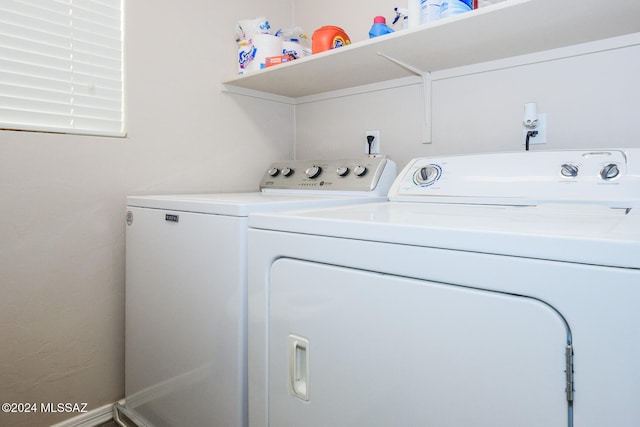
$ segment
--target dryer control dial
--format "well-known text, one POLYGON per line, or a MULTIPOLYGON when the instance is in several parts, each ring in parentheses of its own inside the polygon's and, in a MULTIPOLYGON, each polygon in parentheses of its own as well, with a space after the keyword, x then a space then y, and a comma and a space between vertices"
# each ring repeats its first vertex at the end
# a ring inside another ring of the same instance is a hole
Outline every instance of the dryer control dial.
POLYGON ((578 166, 574 164, 568 163, 566 163, 562 165, 561 170, 561 175, 565 177, 573 178, 578 176, 579 170, 578 166))
POLYGON ((365 176, 367 172, 368 171, 366 167, 361 165, 359 165, 354 168, 354 174, 359 177, 365 176))
POLYGON ((435 164, 431 164, 417 170, 414 174, 414 182, 421 186, 429 186, 435 183, 441 177, 442 173, 441 167, 435 164))
POLYGON ((282 170, 282 175, 286 177, 289 177, 293 175, 294 174, 294 170, 292 168, 286 167, 283 169, 282 170))
POLYGON ((322 168, 319 166, 314 165, 305 170, 305 174, 306 174, 308 178, 313 179, 317 178, 322 172, 322 168))
POLYGON ((620 172, 620 171, 617 164, 607 164, 600 172, 600 175, 602 179, 607 181, 615 178, 619 176, 620 172))
POLYGON ((269 176, 274 177, 279 176, 277 175, 281 172, 280 171, 278 168, 272 167, 274 168, 269 169, 267 173, 269 176))
POLYGON ((341 166, 336 169, 336 174, 341 177, 346 177, 349 173, 349 168, 344 166, 341 166))

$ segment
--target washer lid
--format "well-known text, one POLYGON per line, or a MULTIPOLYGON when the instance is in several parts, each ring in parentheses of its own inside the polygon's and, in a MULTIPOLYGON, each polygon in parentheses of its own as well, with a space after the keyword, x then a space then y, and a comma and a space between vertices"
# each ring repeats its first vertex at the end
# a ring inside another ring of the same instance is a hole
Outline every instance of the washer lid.
POLYGON ((318 206, 335 206, 347 204, 387 200, 387 193, 396 176, 396 167, 393 161, 382 157, 370 158, 329 160, 292 160, 272 163, 262 178, 260 185, 261 192, 135 196, 128 196, 127 206, 245 217, 254 212, 294 209, 318 206))
POLYGON ((325 206, 337 206, 352 203, 364 203, 387 200, 384 196, 364 195, 344 195, 308 194, 299 193, 283 194, 256 192, 249 192, 245 193, 193 194, 181 195, 133 196, 127 197, 127 206, 211 214, 245 217, 252 212, 297 209, 325 206))

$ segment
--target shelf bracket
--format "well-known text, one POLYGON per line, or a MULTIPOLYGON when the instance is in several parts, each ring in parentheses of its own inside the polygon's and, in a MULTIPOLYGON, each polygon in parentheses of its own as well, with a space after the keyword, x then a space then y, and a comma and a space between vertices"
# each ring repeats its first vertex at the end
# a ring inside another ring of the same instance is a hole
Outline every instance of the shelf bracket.
POLYGON ((422 95, 424 107, 425 120, 423 124, 423 133, 422 144, 428 144, 432 143, 432 82, 431 73, 424 71, 404 62, 391 57, 381 52, 377 52, 378 55, 418 76, 422 78, 422 95))

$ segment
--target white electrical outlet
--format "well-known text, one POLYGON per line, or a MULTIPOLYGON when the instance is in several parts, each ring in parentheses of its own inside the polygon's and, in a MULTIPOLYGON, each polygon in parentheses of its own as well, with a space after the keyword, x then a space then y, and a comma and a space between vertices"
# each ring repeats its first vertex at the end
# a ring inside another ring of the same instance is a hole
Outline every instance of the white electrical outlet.
POLYGON ((531 129, 524 127, 522 135, 523 135, 522 144, 525 145, 526 143, 526 136, 528 132, 533 130, 539 133, 534 137, 533 136, 529 138, 529 145, 546 144, 547 132, 547 128, 546 113, 538 113, 537 115, 538 123, 535 129, 531 129))
POLYGON ((371 131, 365 131, 365 153, 372 155, 376 154, 380 154, 380 130, 373 130, 371 131), (369 147, 369 137, 373 135, 373 139, 371 144, 369 147))

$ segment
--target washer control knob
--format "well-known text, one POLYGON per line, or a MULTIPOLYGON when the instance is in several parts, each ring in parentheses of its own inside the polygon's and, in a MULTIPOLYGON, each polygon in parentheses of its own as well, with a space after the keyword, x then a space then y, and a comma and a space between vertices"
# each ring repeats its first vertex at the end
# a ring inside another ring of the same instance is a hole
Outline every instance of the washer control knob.
POLYGON ((294 170, 292 168, 286 167, 282 170, 282 175, 286 177, 289 177, 293 175, 294 174, 294 170))
POLYGON ((573 178, 578 176, 579 170, 578 166, 568 163, 566 163, 562 165, 561 169, 561 173, 564 177, 568 177, 573 178))
POLYGON ((609 164, 603 168, 600 172, 600 175, 603 180, 610 180, 615 178, 619 176, 620 172, 618 166, 615 164, 609 164))
POLYGON ((365 166, 359 165, 354 168, 354 174, 359 177, 362 177, 366 175, 368 171, 368 170, 365 166))
POLYGON ((417 184, 421 186, 427 186, 431 185, 437 181, 441 177, 442 171, 440 167, 436 165, 432 164, 418 169, 414 174, 414 179, 417 184))
POLYGON ((305 174, 306 174, 308 178, 313 179, 317 178, 322 173, 322 169, 320 166, 316 166, 315 165, 306 169, 305 174))
POLYGON ((269 169, 267 173, 268 173, 269 176, 274 177, 279 176, 277 175, 281 172, 280 171, 278 168, 272 167, 274 168, 269 169))
POLYGON ((342 167, 338 167, 336 171, 336 174, 341 177, 346 177, 349 173, 349 168, 344 166, 340 166, 342 167))

